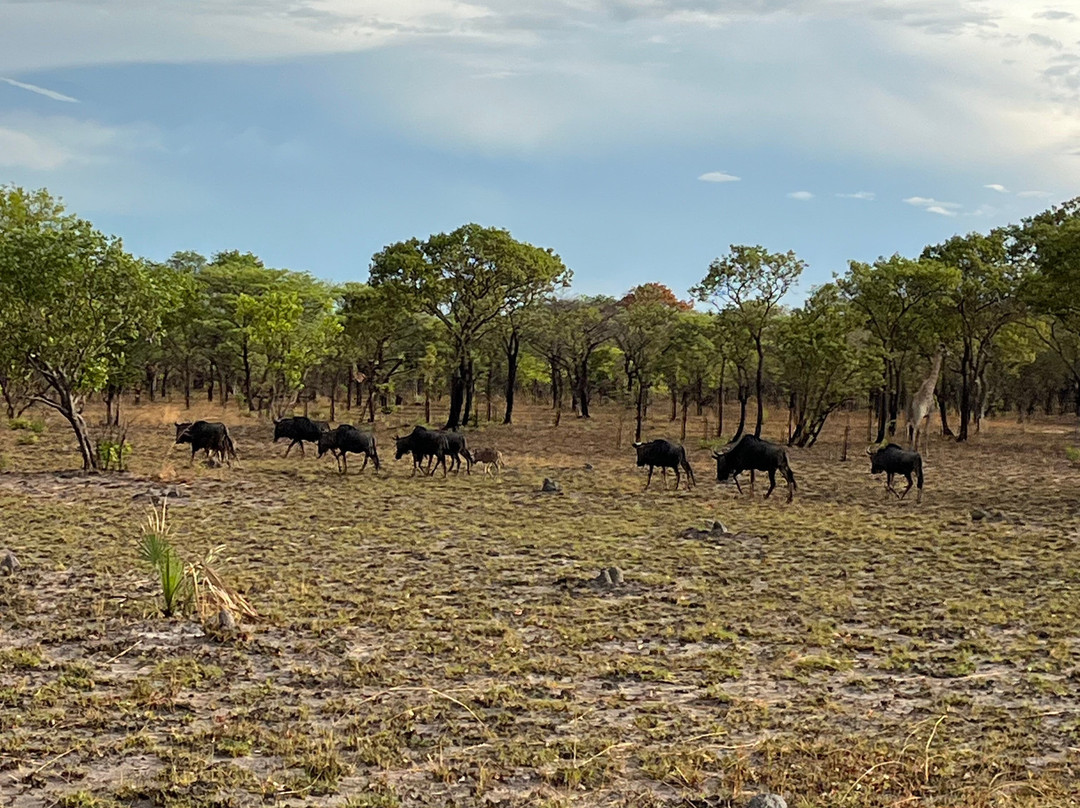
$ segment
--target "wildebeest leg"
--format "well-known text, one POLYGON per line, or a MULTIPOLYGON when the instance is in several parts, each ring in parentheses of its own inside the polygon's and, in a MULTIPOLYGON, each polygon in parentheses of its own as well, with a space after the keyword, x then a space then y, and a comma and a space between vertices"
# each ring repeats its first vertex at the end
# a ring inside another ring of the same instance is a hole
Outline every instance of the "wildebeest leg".
POLYGON ((347 454, 344 450, 341 453, 341 460, 343 468, 343 474, 347 475, 348 471, 347 470, 347 454))
POLYGON ((754 469, 750 469, 750 497, 752 498, 754 495, 755 479, 756 473, 754 469))
POLYGON ((365 469, 369 459, 368 455, 365 453, 364 457, 364 461, 360 470, 362 473, 364 469, 365 469))
POLYGON ((770 484, 767 492, 765 495, 764 499, 768 499, 773 491, 775 487, 775 470, 771 469, 767 471, 769 478, 770 484))
POLYGON ((678 467, 675 467, 674 471, 675 471, 676 482, 675 487, 676 492, 679 488, 680 482, 680 471, 678 467))
POLYGON ((304 445, 302 440, 299 441, 295 441, 300 444, 299 445, 302 457, 306 456, 304 445))
POLYGON ((912 477, 910 472, 906 472, 905 476, 907 483, 907 485, 903 493, 898 497, 902 500, 907 494, 910 490, 913 485, 912 477))
POLYGON ((287 447, 284 457, 287 458, 292 447, 295 445, 296 441, 294 439, 294 441, 290 443, 287 447))
POLYGON ((892 472, 887 472, 886 477, 886 489, 894 494, 897 498, 901 498, 899 494, 892 485, 894 473, 892 472))
POLYGON ((643 490, 647 490, 651 482, 651 478, 653 473, 654 467, 650 464, 649 468, 646 486, 645 486, 643 490))
POLYGON ((738 479, 738 473, 732 475, 732 480, 736 483, 737 490, 740 495, 742 494, 741 486, 738 479))

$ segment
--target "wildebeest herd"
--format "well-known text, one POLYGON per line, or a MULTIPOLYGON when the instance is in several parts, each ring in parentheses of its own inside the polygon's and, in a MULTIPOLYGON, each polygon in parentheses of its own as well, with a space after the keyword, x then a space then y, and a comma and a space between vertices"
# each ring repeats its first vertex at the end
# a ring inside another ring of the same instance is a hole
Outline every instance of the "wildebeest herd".
MULTIPOLYGON (((429 477, 441 466, 445 477, 449 468, 460 472, 463 458, 467 475, 475 463, 485 463, 485 472, 502 469, 502 453, 492 447, 470 452, 466 435, 416 426, 408 435, 395 437, 395 460, 409 455, 413 458, 412 477, 419 471, 429 477)), ((285 439, 290 441, 285 457, 296 444, 304 454, 304 441, 315 444, 320 458, 328 451, 336 458, 339 472, 347 474, 347 453, 364 455, 363 471, 371 460, 377 473, 381 467, 375 436, 346 423, 331 430, 329 423, 299 416, 274 420, 274 442, 285 439)), ((717 464, 717 481, 732 479, 742 494, 738 476, 745 471, 750 471, 752 496, 755 472, 762 471, 768 474, 770 484, 765 496, 767 500, 775 488, 777 472, 786 480, 788 492, 787 502, 791 503, 798 486, 785 447, 747 434, 712 455, 717 464)), ((921 454, 890 443, 883 447, 868 447, 867 453, 871 460, 871 474, 886 474, 886 490, 903 499, 917 483, 917 503, 921 503, 924 478, 921 454), (908 483, 903 493, 897 492, 892 484, 895 475, 903 475, 908 483)), ((201 421, 176 423, 175 444, 190 444, 192 448, 191 463, 200 450, 208 460, 229 465, 237 456, 235 446, 224 423, 201 421)), ((655 468, 660 468, 665 485, 668 468, 674 471, 677 490, 685 473, 687 491, 697 483, 683 446, 664 439, 651 441, 634 443, 638 467, 648 466, 647 490, 655 468)))

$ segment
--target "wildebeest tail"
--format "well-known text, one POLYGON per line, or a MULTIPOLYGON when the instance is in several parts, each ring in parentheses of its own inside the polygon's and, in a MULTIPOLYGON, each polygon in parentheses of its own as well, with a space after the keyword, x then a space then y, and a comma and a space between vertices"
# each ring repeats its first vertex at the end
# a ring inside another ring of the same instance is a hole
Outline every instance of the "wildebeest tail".
POLYGON ((371 454, 376 472, 380 470, 380 461, 378 456, 376 440, 374 433, 371 433, 371 454))
POLYGON ((924 478, 923 475, 923 465, 921 456, 916 460, 915 469, 917 477, 917 488, 921 491, 923 487, 924 478))
POLYGON ((786 452, 783 453, 782 460, 782 464, 780 468, 781 472, 786 480, 792 487, 793 491, 797 491, 798 489, 797 481, 788 461, 786 452))

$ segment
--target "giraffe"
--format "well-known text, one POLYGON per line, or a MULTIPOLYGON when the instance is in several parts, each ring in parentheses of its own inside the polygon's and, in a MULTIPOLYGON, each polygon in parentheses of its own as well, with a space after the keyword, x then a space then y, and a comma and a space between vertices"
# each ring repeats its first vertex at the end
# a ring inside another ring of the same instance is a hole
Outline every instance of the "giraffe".
POLYGON ((907 413, 908 426, 909 448, 917 450, 919 437, 923 437, 924 447, 928 444, 929 417, 934 405, 934 394, 944 355, 944 345, 938 347, 932 361, 932 366, 929 373, 916 392, 909 403, 907 413))

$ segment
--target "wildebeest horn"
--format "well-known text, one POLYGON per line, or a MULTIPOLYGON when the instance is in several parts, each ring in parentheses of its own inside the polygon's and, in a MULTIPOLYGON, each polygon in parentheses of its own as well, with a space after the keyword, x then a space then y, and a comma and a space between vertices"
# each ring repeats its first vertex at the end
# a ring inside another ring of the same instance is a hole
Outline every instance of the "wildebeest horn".
POLYGON ((641 442, 635 442, 631 445, 635 448, 645 445, 641 442))
POLYGON ((867 446, 866 453, 868 456, 873 456, 875 447, 877 445, 872 445, 868 447, 867 446))
POLYGON ((724 455, 721 453, 714 451, 713 450, 712 455, 715 459, 721 459, 724 455))

